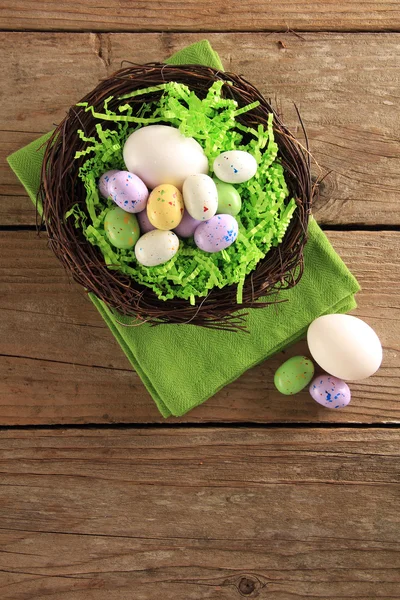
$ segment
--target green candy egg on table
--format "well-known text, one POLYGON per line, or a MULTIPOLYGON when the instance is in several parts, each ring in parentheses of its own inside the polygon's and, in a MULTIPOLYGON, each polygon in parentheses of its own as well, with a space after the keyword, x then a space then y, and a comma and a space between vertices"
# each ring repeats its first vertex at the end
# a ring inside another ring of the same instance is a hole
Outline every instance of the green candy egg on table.
POLYGON ((235 187, 231 183, 227 183, 219 180, 218 178, 214 177, 214 181, 217 189, 218 197, 218 203, 217 214, 229 214, 232 216, 236 216, 240 212, 242 204, 240 195, 235 187))
POLYGON ((314 366, 312 361, 310 358, 303 356, 296 356, 289 359, 280 366, 277 370, 274 377, 274 383, 279 392, 285 395, 292 395, 298 393, 308 385, 313 377, 314 373, 314 366))
POLYGON ((117 248, 122 249, 128 249, 133 247, 139 238, 140 234, 139 224, 136 217, 133 213, 129 213, 118 207, 115 207, 108 212, 105 218, 104 227, 106 235, 111 244, 117 248))

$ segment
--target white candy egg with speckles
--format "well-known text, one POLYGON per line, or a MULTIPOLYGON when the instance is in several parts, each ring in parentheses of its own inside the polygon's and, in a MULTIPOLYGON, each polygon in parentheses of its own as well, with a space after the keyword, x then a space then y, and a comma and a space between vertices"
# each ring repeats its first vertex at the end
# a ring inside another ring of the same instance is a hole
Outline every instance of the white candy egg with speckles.
POLYGON ((208 220, 215 215, 218 207, 218 194, 216 185, 212 178, 205 174, 193 174, 186 179, 183 185, 183 196, 185 207, 190 216, 199 221, 204 221, 208 220))
POLYGON ((138 262, 144 266, 149 267, 160 265, 169 261, 177 252, 179 248, 179 239, 175 233, 171 231, 154 229, 140 237, 135 246, 135 255, 138 262))
POLYGON ((222 152, 214 161, 213 166, 214 173, 221 181, 229 183, 241 183, 250 180, 255 174, 257 170, 257 163, 255 158, 247 152, 238 150, 222 152))
POLYGON ((220 251, 227 248, 237 239, 238 231, 238 224, 235 218, 228 214, 219 214, 200 224, 197 228, 194 235, 194 240, 198 248, 206 252, 212 253, 220 251))

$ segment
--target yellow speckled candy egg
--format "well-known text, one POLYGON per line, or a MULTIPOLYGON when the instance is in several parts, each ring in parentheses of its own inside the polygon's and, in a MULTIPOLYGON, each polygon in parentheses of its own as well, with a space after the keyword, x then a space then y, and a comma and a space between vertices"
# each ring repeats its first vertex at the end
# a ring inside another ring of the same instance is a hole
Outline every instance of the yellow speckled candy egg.
POLYGON ((163 230, 171 230, 178 226, 183 217, 184 205, 182 194, 176 187, 171 184, 163 184, 154 188, 149 197, 147 205, 147 215, 151 224, 158 229, 163 230))

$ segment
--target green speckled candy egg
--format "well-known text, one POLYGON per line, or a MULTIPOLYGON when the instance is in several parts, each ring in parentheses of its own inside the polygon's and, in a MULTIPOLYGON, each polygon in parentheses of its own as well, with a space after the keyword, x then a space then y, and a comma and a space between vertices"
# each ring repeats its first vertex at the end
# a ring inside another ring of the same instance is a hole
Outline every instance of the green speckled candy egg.
POLYGON ((240 212, 242 203, 240 196, 236 188, 232 184, 221 181, 217 178, 213 178, 217 189, 218 197, 218 203, 217 214, 229 214, 232 216, 236 216, 240 212))
POLYGON ((285 395, 292 395, 298 393, 309 384, 314 374, 314 366, 312 360, 304 356, 296 356, 289 359, 280 366, 277 370, 274 377, 274 383, 279 392, 285 395))
POLYGON ((128 249, 133 247, 137 241, 140 235, 140 231, 137 219, 135 215, 124 211, 123 209, 117 207, 112 209, 107 213, 104 224, 104 227, 106 235, 111 244, 120 249, 128 249))

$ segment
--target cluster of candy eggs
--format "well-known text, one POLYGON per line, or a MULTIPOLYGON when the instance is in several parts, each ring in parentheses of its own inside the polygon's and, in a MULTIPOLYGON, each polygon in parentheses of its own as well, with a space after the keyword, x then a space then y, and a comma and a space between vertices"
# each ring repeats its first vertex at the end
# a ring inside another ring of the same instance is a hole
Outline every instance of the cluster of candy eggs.
POLYGON ((382 359, 382 347, 378 336, 370 326, 360 319, 350 315, 342 314, 333 314, 320 317, 313 321, 308 329, 307 336, 308 347, 314 360, 326 373, 314 377, 314 365, 311 359, 305 356, 296 356, 289 359, 278 368, 274 377, 275 386, 282 394, 289 395, 296 394, 309 385, 309 393, 315 401, 326 408, 337 409, 347 406, 351 399, 351 391, 345 380, 362 380, 374 374, 380 366, 382 359))
POLYGON ((99 179, 99 191, 104 198, 111 197, 116 206, 107 213, 104 226, 108 240, 117 248, 126 249, 135 248, 135 256, 139 263, 148 267, 163 264, 175 255, 179 247, 179 238, 193 237, 197 247, 206 252, 212 253, 227 249, 238 237, 238 223, 235 217, 241 209, 241 198, 233 184, 247 181, 255 175, 257 168, 256 160, 247 152, 236 150, 224 152, 217 157, 213 163, 214 179, 208 175, 208 161, 200 144, 192 138, 184 137, 177 128, 161 125, 151 125, 137 130, 129 136, 122 151, 127 171, 110 170, 99 179))

